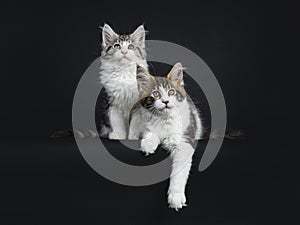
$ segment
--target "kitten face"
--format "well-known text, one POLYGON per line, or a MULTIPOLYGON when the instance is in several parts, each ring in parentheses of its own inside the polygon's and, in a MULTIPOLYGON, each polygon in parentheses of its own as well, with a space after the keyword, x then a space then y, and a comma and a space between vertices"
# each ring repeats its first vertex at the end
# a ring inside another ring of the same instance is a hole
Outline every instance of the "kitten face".
POLYGON ((106 59, 111 61, 118 65, 124 65, 132 63, 137 63, 145 58, 146 55, 145 50, 145 31, 143 26, 139 26, 132 34, 128 35, 120 35, 115 33, 109 25, 105 24, 103 28, 102 35, 102 45, 103 49, 101 55, 102 59, 106 59))
POLYGON ((174 83, 170 81, 165 78, 162 78, 158 77, 160 78, 155 78, 156 80, 156 85, 151 89, 153 89, 151 93, 149 93, 151 97, 153 97, 154 101, 153 103, 153 107, 158 110, 163 111, 174 108, 174 107, 178 107, 180 103, 183 99, 181 94, 179 90, 178 89, 177 85, 174 85, 174 83))
POLYGON ((151 111, 162 112, 166 113, 175 108, 180 106, 181 102, 185 100, 186 96, 184 88, 182 67, 180 63, 177 63, 166 77, 153 77, 142 68, 140 66, 137 71, 137 76, 138 86, 140 94, 140 104, 145 108, 151 111))

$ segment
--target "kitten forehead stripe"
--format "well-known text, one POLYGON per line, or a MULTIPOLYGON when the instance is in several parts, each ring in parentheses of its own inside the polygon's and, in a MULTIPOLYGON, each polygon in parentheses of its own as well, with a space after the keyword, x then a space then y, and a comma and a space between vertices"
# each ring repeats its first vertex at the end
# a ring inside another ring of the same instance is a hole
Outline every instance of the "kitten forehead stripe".
POLYGON ((126 41, 130 40, 130 35, 123 35, 125 34, 121 35, 120 34, 119 39, 121 41, 126 41))

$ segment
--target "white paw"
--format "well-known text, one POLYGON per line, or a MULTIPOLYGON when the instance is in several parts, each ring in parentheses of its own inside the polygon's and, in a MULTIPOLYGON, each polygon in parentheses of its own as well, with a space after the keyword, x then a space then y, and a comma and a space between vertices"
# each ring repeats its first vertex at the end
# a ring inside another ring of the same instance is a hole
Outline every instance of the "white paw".
POLYGON ((110 132, 108 136, 110 140, 122 140, 126 139, 126 134, 122 134, 114 132, 110 132))
POLYGON ((170 208, 174 208, 177 211, 183 207, 183 206, 187 206, 186 203, 186 198, 184 193, 177 193, 179 192, 173 193, 172 192, 168 194, 168 200, 169 206, 170 208))
POLYGON ((150 154, 153 154, 154 153, 158 146, 157 141, 153 139, 149 138, 147 139, 142 139, 141 144, 141 148, 142 152, 144 152, 146 156, 150 154))
POLYGON ((130 140, 139 140, 139 138, 140 134, 138 133, 129 133, 128 138, 130 140))

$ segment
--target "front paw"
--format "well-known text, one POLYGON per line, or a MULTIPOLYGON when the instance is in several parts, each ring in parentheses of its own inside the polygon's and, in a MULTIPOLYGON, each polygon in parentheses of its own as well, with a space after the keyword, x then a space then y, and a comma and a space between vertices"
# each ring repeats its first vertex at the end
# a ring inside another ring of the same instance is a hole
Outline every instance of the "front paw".
POLYGON ((186 198, 184 193, 177 193, 179 192, 173 193, 172 192, 168 194, 168 200, 169 206, 170 208, 174 208, 177 211, 183 207, 183 206, 187 206, 186 203, 186 198))
POLYGON ((130 140, 139 140, 139 138, 140 134, 138 133, 129 133, 128 138, 130 140))
POLYGON ((142 152, 144 152, 146 156, 150 154, 153 154, 154 153, 158 146, 158 144, 156 140, 149 138, 147 139, 142 139, 141 144, 141 148, 142 152))
POLYGON ((120 133, 122 134, 114 132, 110 132, 108 136, 110 140, 122 140, 126 139, 126 134, 124 134, 120 133))

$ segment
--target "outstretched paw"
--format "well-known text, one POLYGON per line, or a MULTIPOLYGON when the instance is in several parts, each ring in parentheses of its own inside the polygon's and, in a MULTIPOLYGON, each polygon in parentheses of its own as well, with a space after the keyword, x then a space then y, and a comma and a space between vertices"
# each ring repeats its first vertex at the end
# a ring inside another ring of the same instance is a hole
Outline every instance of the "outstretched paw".
POLYGON ((187 206, 186 203, 186 198, 184 193, 177 193, 179 192, 174 193, 170 192, 172 193, 169 193, 168 198, 169 207, 175 209, 177 211, 182 208, 182 207, 187 206))

